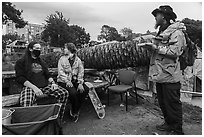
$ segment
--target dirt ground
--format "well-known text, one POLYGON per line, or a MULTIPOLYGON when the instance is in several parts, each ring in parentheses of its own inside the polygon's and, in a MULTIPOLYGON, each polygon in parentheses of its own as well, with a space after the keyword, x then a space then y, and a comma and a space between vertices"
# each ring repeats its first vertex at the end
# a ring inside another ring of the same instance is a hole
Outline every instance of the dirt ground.
MULTIPOLYGON (((121 103, 120 96, 116 94, 112 94, 110 100, 110 105, 105 107, 106 115, 104 119, 98 119, 98 118, 92 105, 90 99, 87 99, 84 103, 80 115, 79 119, 77 123, 75 123, 71 120, 68 112, 66 112, 65 121, 63 124, 63 133, 66 135, 151 135, 155 132, 161 135, 168 135, 169 133, 165 131, 160 131, 156 130, 155 126, 163 122, 162 115, 161 117, 161 112, 158 106, 154 104, 153 98, 144 96, 146 99, 139 98, 139 104, 136 104, 134 98, 130 97, 129 98, 128 112, 127 113, 124 106, 120 106, 121 103)), ((202 109, 185 103, 183 103, 183 127, 185 135, 202 135, 202 109)), ((107 103, 106 97, 104 93, 99 92, 99 96, 103 104, 107 103)))

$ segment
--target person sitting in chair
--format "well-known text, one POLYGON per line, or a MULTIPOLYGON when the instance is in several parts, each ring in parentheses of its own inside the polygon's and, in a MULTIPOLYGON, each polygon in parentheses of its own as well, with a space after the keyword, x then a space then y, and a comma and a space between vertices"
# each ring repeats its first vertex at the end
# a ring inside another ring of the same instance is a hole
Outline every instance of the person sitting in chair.
POLYGON ((59 59, 58 64, 58 75, 57 79, 58 85, 59 85, 68 90, 70 95, 69 98, 71 105, 70 114, 75 122, 77 122, 78 121, 80 108, 84 100, 88 93, 88 88, 84 83, 83 77, 84 75, 84 68, 82 62, 78 56, 76 54, 77 49, 73 43, 65 43, 64 50, 64 55, 59 59))
POLYGON ((25 52, 24 56, 16 62, 15 66, 16 78, 17 82, 23 85, 24 86, 22 91, 20 94, 20 105, 24 107, 28 106, 32 106, 35 102, 37 97, 43 96, 43 94, 47 94, 46 95, 55 97, 57 99, 58 103, 62 103, 62 104, 59 116, 61 120, 62 119, 64 114, 65 108, 68 98, 69 94, 67 90, 61 87, 56 84, 55 83, 53 79, 49 73, 48 69, 45 64, 40 57, 41 50, 41 46, 39 43, 33 41, 33 42, 29 43, 25 52))

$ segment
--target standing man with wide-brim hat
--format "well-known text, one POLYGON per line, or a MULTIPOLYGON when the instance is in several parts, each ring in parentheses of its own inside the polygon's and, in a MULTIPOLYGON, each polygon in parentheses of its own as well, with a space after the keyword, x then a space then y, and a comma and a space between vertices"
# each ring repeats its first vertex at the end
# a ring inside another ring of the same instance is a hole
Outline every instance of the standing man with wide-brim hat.
POLYGON ((156 86, 158 101, 164 117, 164 123, 156 126, 157 129, 163 131, 170 131, 170 134, 176 134, 183 135, 184 133, 182 127, 182 104, 180 100, 180 90, 181 86, 180 81, 182 78, 182 72, 180 68, 179 56, 183 53, 183 49, 186 45, 185 37, 183 32, 186 28, 183 23, 176 21, 177 15, 174 13, 172 8, 168 5, 164 5, 152 11, 153 16, 154 16, 156 21, 155 26, 156 30, 159 26, 159 30, 154 40, 158 42, 151 43, 147 43, 144 47, 151 51, 152 53, 150 61, 149 76, 150 81, 156 82, 156 86), (158 37, 160 38, 159 42, 156 38, 158 37))

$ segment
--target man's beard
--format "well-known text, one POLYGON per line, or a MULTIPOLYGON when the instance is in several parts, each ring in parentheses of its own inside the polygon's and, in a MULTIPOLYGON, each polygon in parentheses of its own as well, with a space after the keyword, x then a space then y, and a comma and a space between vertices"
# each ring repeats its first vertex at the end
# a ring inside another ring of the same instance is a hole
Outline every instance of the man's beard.
POLYGON ((160 26, 162 25, 156 22, 154 28, 156 29, 160 26))

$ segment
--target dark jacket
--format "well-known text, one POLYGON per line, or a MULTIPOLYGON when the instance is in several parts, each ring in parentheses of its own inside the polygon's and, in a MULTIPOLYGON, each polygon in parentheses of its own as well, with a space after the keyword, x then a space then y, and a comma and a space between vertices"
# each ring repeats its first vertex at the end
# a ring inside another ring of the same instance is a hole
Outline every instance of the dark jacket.
POLYGON ((40 58, 36 59, 31 59, 30 61, 31 66, 30 69, 27 70, 25 69, 30 67, 26 67, 25 58, 22 58, 17 61, 15 66, 16 80, 19 83, 23 85, 26 80, 27 82, 27 80, 36 86, 40 88, 44 87, 48 85, 48 79, 50 78, 50 74, 48 70, 48 69, 45 64, 40 58))

